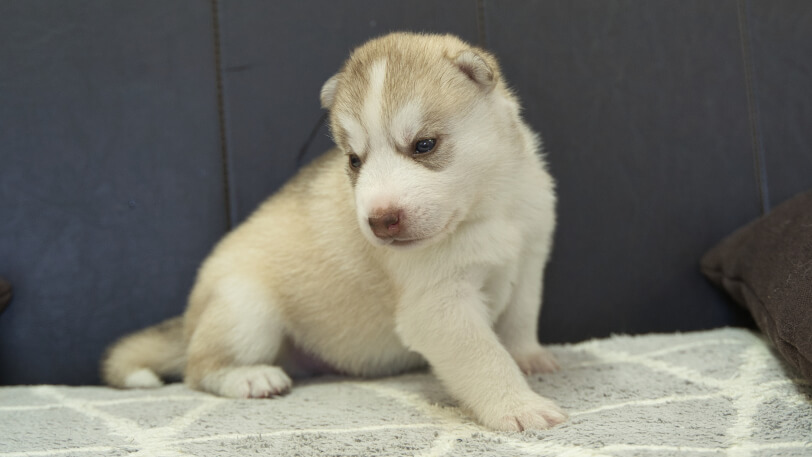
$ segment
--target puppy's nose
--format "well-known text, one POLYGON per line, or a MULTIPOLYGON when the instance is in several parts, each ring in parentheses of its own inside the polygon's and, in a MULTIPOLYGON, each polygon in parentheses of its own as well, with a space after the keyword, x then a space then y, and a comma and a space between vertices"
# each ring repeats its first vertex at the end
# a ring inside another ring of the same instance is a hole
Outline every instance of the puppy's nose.
POLYGON ((391 238, 398 234, 402 228, 400 223, 402 218, 399 210, 388 210, 381 213, 378 213, 368 218, 369 225, 373 232, 378 238, 385 239, 391 238))

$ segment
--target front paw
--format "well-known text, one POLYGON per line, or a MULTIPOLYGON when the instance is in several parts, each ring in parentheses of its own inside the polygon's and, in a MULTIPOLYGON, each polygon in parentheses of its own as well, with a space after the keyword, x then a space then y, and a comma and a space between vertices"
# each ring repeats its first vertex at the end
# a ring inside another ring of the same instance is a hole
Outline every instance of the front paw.
POLYGON ((276 366, 260 365, 229 368, 222 375, 222 382, 218 394, 222 396, 234 398, 268 398, 278 396, 288 392, 292 385, 292 381, 283 370, 276 366))
POLYGON ((519 367, 524 374, 543 373, 548 373, 557 371, 559 367, 555 357, 549 351, 537 344, 527 347, 514 349, 509 351, 519 367))
POLYGON ((496 430, 507 431, 544 430, 566 421, 569 416, 553 402, 534 393, 531 393, 511 402, 493 409, 484 414, 480 414, 480 420, 482 424, 496 430))

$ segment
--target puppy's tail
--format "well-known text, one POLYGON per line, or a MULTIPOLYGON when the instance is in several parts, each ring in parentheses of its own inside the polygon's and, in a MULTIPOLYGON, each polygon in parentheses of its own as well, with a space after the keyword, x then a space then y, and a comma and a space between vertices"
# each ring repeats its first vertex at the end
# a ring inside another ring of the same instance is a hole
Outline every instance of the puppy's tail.
POLYGON ((183 317, 176 317, 122 338, 108 348, 101 362, 101 376, 103 381, 112 386, 122 388, 149 388, 163 385, 162 378, 181 379, 186 363, 186 346, 183 333, 183 317))

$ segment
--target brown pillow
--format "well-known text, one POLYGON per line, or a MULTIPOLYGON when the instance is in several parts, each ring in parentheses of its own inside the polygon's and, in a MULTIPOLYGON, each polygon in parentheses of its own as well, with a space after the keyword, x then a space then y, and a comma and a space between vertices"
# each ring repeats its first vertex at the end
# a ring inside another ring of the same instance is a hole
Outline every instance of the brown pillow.
POLYGON ((766 215, 737 230, 708 252, 701 260, 701 271, 714 283, 724 288, 734 300, 748 309, 761 330, 773 343, 789 364, 795 367, 812 382, 812 190, 795 196, 766 215))
POLYGON ((10 283, 4 279, 0 277, 0 313, 2 313, 10 302, 12 297, 12 288, 10 283))

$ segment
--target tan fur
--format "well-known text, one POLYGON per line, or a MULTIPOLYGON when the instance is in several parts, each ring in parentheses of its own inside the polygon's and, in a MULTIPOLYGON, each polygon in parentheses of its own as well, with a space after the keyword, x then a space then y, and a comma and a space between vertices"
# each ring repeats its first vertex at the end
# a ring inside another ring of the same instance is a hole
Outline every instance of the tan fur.
POLYGON ((107 384, 118 387, 126 387, 126 380, 128 375, 141 369, 148 369, 163 377, 178 379, 182 377, 185 365, 186 347, 183 340, 183 321, 182 317, 176 317, 120 339, 108 350, 103 359, 101 370, 102 379, 107 384))

